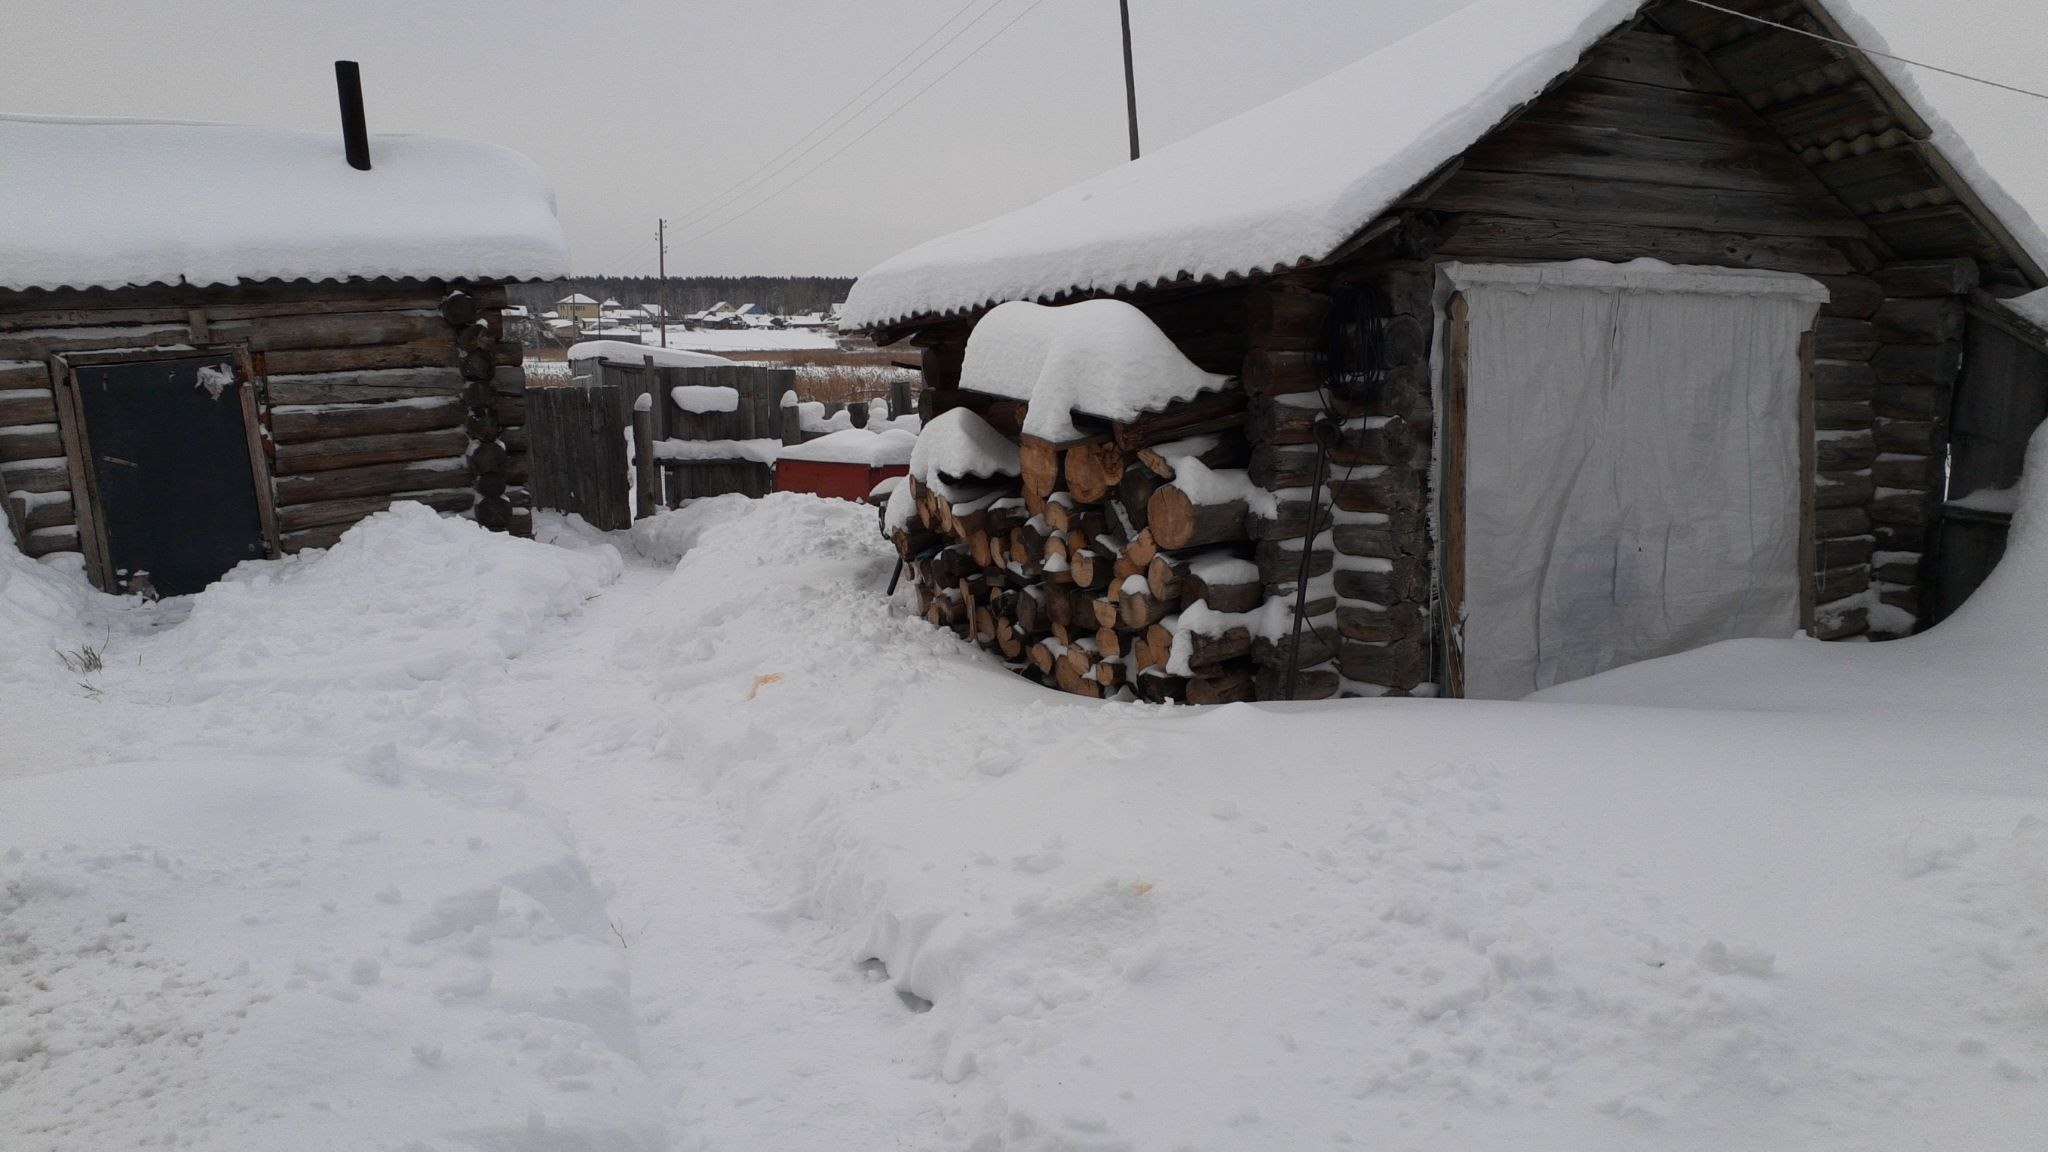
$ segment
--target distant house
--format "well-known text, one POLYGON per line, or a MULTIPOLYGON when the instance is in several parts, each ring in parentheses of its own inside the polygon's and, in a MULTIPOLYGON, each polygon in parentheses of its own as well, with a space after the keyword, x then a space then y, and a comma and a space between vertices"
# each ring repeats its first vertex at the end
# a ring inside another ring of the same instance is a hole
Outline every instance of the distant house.
POLYGON ((1217 700, 1392 693, 1513 697, 1622 664, 1740 636, 1892 637, 1912 632, 1967 594, 1996 545, 1951 547, 1957 523, 1997 514, 1994 500, 1956 508, 1944 495, 2009 487, 2048 398, 2048 336, 2003 302, 2048 285, 2048 240, 1882 50, 1854 0, 1726 1, 1826 39, 1678 0, 1478 0, 1375 54, 1266 105, 1034 204, 886 260, 856 282, 841 322, 923 348, 933 460, 953 434, 962 460, 1001 461, 1000 439, 1020 448, 1007 474, 934 475, 919 496, 915 553, 926 615, 977 637, 992 627, 1008 658, 1064 620, 1037 674, 1074 691, 1217 700), (992 568, 957 537, 999 541, 1022 528, 992 568), (1022 508, 955 500, 1020 488, 1022 508), (1022 598, 1016 565, 1044 566, 1022 598))
POLYGON ((558 278, 566 272, 565 246, 545 177, 524 157, 482 144, 412 135, 369 136, 370 171, 352 169, 337 135, 238 125, 0 117, 0 201, 10 225, 0 231, 0 502, 16 544, 32 556, 79 551, 94 584, 110 592, 193 593, 244 560, 331 545, 350 525, 398 500, 415 500, 512 532, 530 531, 520 347, 504 339, 505 283, 558 278))
POLYGON ((597 319, 600 308, 599 302, 588 296, 580 293, 575 293, 557 300, 555 310, 560 316, 577 321, 597 319))

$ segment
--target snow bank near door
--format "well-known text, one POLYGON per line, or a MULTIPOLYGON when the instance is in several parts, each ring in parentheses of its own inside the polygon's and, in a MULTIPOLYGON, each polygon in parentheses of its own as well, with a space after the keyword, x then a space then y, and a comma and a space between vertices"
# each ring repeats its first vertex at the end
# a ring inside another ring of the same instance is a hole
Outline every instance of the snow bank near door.
MULTIPOLYGON (((1544 691, 1537 698, 1549 701, 1801 711, 1882 710, 1902 707, 1960 713, 2039 714, 2039 686, 2048 676, 2048 425, 2030 440, 2018 507, 2004 557, 1976 593, 1951 617, 1922 635, 1871 645, 1759 640, 1728 642, 1671 658, 1643 663, 1544 691)), ((1889 759, 1887 751, 1873 749, 1872 759, 1889 759)))

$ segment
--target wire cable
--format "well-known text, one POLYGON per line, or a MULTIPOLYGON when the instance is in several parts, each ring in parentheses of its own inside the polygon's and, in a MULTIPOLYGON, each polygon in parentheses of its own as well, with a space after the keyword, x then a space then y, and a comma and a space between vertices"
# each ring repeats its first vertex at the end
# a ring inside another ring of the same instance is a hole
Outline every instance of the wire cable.
POLYGON ((1781 23, 1704 0, 1685 0, 1696 6, 1775 29, 1792 33, 1872 57, 1877 57, 2032 98, 2048 101, 2047 94, 1875 49, 1868 48, 1823 34, 1781 23))
MULTIPOLYGON (((833 124, 849 109, 919 53, 965 13, 984 0, 966 0, 963 4, 936 27, 921 41, 816 125, 739 180, 687 212, 677 221, 680 228, 700 221, 720 208, 726 206, 744 190, 754 187, 788 166, 768 170, 831 125, 817 143, 822 142, 864 112, 874 101, 863 104, 845 123, 833 124)), ((887 89, 876 95, 876 101, 898 86, 946 48, 961 34, 985 17, 1002 0, 993 0, 990 7, 956 31, 955 35, 914 66, 887 89)), ((798 153, 792 163, 804 153, 798 153)))
POLYGON ((739 212, 711 226, 695 232, 684 238, 684 242, 693 241, 716 232, 749 215, 794 187, 856 145, 976 56, 984 49, 1043 4, 1044 0, 1033 1, 1014 17, 976 45, 952 65, 891 109, 861 133, 789 181, 739 212))

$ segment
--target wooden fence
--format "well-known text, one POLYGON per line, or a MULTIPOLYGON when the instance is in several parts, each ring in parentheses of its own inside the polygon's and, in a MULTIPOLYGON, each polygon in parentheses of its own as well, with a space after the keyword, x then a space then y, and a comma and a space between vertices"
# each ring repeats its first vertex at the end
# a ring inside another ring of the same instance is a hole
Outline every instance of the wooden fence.
POLYGON ((746 366, 666 367, 653 364, 635 365, 592 361, 566 386, 528 389, 535 506, 578 514, 598 528, 621 529, 660 506, 673 507, 688 499, 734 492, 762 496, 773 489, 773 464, 760 458, 760 441, 782 441, 780 397, 794 388, 795 372, 785 368, 746 366), (730 388, 738 397, 734 411, 691 412, 674 402, 677 387, 730 388), (669 456, 660 445, 672 441, 705 443, 706 457, 696 458, 686 449, 669 456), (756 442, 754 457, 716 453, 740 451, 732 445, 756 442))

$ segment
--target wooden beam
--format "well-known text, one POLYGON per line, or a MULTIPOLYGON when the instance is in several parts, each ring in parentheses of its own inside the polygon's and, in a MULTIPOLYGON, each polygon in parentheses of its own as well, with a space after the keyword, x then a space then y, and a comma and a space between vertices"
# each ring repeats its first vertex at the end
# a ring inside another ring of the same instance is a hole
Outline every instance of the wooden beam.
POLYGON ((1768 236, 1866 238, 1870 233, 1863 221, 1823 196, 1691 187, 1622 180, 1589 181, 1560 176, 1467 171, 1458 174, 1428 202, 1436 210, 1614 225, 1686 229, 1768 236))
POLYGON ((1536 261, 1586 258, 1621 261, 1647 256, 1677 263, 1770 269, 1814 275, 1842 275, 1859 270, 1846 254, 1825 239, 1806 237, 1776 237, 1604 223, 1571 223, 1506 216, 1473 214, 1453 218, 1438 255, 1458 258, 1536 261))
POLYGON ((1462 698, 1465 692, 1464 630, 1463 625, 1467 578, 1465 553, 1468 485, 1466 427, 1469 379, 1469 305, 1460 293, 1453 293, 1446 303, 1444 451, 1443 474, 1444 526, 1443 567, 1446 649, 1444 693, 1449 697, 1462 698))

